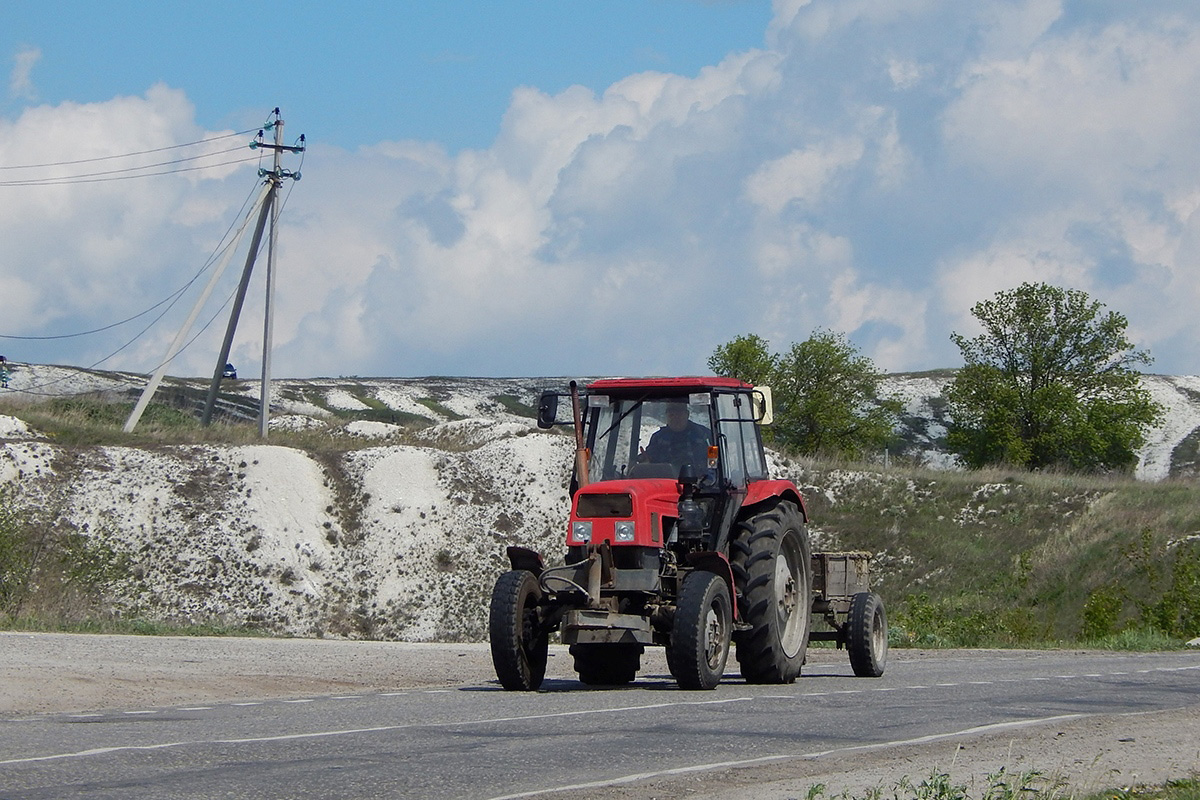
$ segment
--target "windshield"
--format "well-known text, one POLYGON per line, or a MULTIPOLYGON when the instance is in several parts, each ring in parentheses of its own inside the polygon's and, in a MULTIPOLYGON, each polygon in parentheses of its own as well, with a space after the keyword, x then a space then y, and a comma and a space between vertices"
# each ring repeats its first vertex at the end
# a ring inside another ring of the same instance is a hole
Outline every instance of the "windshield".
POLYGON ((693 395, 691 399, 704 402, 688 403, 689 397, 643 400, 591 397, 591 417, 593 436, 589 476, 592 482, 624 478, 677 478, 683 464, 690 463, 698 477, 708 470, 708 446, 712 444, 709 395, 693 395))

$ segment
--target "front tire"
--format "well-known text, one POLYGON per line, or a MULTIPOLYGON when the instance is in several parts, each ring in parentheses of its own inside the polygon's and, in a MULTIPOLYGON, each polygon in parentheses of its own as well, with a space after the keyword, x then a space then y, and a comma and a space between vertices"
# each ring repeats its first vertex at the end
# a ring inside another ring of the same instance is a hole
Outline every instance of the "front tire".
POLYGON ((538 616, 538 602, 543 596, 534 574, 526 570, 512 570, 501 575, 494 588, 490 606, 489 629, 492 657, 497 676, 504 689, 512 691, 533 691, 541 686, 547 665, 549 632, 541 623, 538 616))
POLYGON ((736 651, 742 674, 749 684, 791 684, 801 672, 809 640, 812 597, 812 581, 809 542, 801 515, 793 502, 781 501, 739 523, 741 533, 731 544, 731 565, 742 594, 742 618, 751 628, 739 634, 736 651))
POLYGON ((853 595, 847 619, 847 649, 854 674, 859 677, 880 677, 884 674, 888 651, 888 633, 886 615, 882 599, 874 592, 864 592, 853 595))
POLYGON ((711 690, 717 686, 723 676, 728 655, 732 628, 732 605, 726 581, 711 572, 697 571, 688 575, 683 581, 677 601, 670 646, 667 651, 669 669, 682 689, 711 690))

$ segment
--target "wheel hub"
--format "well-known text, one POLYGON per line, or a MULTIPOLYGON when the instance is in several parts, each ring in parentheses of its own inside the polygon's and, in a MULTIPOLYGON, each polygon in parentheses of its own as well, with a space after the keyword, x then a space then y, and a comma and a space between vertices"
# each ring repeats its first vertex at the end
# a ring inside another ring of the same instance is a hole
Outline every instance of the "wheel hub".
POLYGON ((707 611, 704 628, 705 632, 704 651, 705 658, 710 668, 715 669, 721 666, 720 662, 723 651, 724 637, 724 624, 722 616, 716 607, 710 607, 707 611))

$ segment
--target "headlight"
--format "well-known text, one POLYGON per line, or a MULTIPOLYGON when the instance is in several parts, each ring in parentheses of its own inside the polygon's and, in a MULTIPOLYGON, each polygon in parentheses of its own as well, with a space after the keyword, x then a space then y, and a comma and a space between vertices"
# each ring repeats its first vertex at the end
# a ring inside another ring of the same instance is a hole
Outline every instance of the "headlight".
POLYGON ((574 521, 571 526, 571 537, 573 542, 578 543, 589 543, 591 539, 592 529, 592 521, 574 521))
POLYGON ((616 541, 621 541, 626 542, 633 541, 635 537, 635 523, 630 519, 625 521, 619 521, 615 522, 615 537, 616 541))

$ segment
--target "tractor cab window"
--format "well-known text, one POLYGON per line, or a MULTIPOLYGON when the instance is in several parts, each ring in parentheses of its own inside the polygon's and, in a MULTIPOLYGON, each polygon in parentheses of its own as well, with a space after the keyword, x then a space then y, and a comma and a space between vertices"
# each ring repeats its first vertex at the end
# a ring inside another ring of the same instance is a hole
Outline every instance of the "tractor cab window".
POLYGON ((749 397, 739 394, 720 394, 717 398, 717 410, 720 423, 720 447, 724 459, 726 479, 735 486, 745 486, 748 481, 768 477, 760 440, 760 432, 753 420, 753 413, 749 397))
POLYGON ((707 403, 689 401, 687 395, 679 398, 644 400, 612 399, 592 408, 592 453, 588 477, 593 481, 627 478, 677 478, 683 465, 690 463, 698 476, 703 476, 708 468, 708 448, 712 441, 710 407, 707 403))

